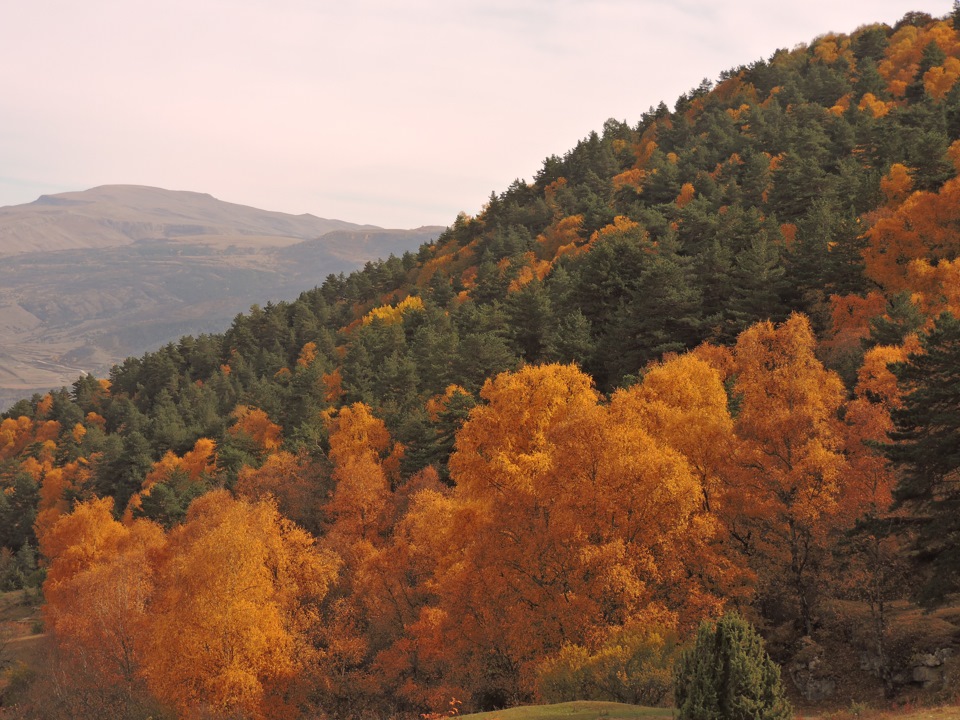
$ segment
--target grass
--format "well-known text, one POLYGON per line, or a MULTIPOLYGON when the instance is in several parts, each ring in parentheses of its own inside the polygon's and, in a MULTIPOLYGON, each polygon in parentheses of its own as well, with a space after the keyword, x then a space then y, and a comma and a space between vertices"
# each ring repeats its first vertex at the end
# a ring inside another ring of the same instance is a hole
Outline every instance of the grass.
MULTIPOLYGON (((502 710, 458 716, 457 720, 564 720, 619 720, 673 718, 673 708, 652 708, 609 702, 575 701, 560 704, 524 706, 502 710)), ((960 720, 960 706, 913 708, 907 707, 896 710, 875 710, 867 708, 860 708, 804 715, 805 720, 960 720)))
MULTIPOLYGON (((498 711, 471 714, 460 716, 461 720, 492 720, 496 717, 500 720, 625 720, 655 718, 673 718, 673 711, 669 708, 652 708, 612 702, 588 701, 573 701, 559 704, 524 706, 498 711)), ((941 720, 954 720, 944 718, 941 720)))
POLYGON ((0 593, 0 690, 5 683, 3 671, 21 664, 36 669, 41 665, 46 643, 46 637, 42 632, 42 624, 39 611, 39 599, 33 591, 17 591, 0 593))

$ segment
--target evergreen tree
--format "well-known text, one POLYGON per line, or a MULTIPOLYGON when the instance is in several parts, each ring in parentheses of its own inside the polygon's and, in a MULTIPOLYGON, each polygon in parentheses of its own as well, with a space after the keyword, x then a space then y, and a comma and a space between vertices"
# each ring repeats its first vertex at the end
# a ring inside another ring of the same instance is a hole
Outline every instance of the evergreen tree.
POLYGON ((683 653, 675 668, 675 700, 679 720, 789 720, 793 714, 781 684, 779 668, 767 655, 760 637, 749 623, 737 614, 727 614, 716 623, 702 622, 698 631, 695 646, 683 653))
POLYGON ((924 323, 924 318, 920 308, 916 305, 908 292, 900 292, 888 302, 887 312, 883 315, 873 318, 870 322, 870 345, 899 345, 903 343, 907 335, 917 331, 924 323))
POLYGON ((888 458, 903 470, 895 494, 896 505, 911 509, 911 524, 917 550, 915 560, 926 575, 921 588, 921 598, 929 603, 939 601, 948 593, 960 589, 960 459, 960 320, 945 312, 937 321, 933 329, 921 338, 922 352, 910 355, 904 363, 894 364, 892 368, 904 392, 903 405, 892 413, 896 431, 889 434, 893 442, 884 448, 888 458))
POLYGON ((916 101, 923 99, 926 93, 924 83, 924 76, 926 72, 932 68, 943 65, 946 58, 945 53, 935 41, 931 41, 924 48, 922 52, 917 72, 912 83, 906 88, 906 96, 909 100, 916 101))

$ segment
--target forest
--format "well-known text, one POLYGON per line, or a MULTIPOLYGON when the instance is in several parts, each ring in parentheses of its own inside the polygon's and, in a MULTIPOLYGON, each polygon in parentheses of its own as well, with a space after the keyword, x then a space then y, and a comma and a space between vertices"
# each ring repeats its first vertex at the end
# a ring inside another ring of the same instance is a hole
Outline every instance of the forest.
POLYGON ((889 700, 911 693, 911 659, 952 647, 960 631, 960 385, 960 3, 945 19, 910 12, 894 26, 867 24, 848 35, 830 34, 730 71, 646 112, 635 126, 614 120, 489 200, 476 216, 460 215, 436 241, 346 275, 332 275, 294 301, 252 307, 221 334, 191 337, 13 406, 0 420, 0 588, 42 588, 50 658, 15 699, 14 717, 117 717, 253 718, 418 716, 461 700, 464 711, 587 698, 655 705, 670 699, 670 667, 702 621, 736 609, 759 627, 801 701, 819 702, 854 691, 889 700))

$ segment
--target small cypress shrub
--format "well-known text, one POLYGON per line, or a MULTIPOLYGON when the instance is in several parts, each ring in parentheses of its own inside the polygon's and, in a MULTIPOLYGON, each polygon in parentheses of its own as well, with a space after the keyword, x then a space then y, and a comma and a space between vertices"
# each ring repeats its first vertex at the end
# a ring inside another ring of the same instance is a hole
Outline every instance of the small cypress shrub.
POLYGON ((702 622, 698 630, 695 646, 682 654, 675 667, 674 691, 679 720, 790 720, 793 712, 782 687, 779 668, 766 653, 762 639, 749 622, 737 614, 730 612, 716 623, 702 622))

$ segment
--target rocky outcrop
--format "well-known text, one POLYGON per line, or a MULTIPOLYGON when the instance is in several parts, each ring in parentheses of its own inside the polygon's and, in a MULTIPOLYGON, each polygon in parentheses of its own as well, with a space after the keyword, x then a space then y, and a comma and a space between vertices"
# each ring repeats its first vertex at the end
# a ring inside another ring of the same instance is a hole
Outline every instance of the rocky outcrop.
POLYGON ((812 703, 820 703, 830 699, 836 693, 837 681, 828 670, 823 658, 824 654, 823 648, 810 637, 805 637, 800 640, 801 646, 785 669, 794 686, 806 701, 812 703))

